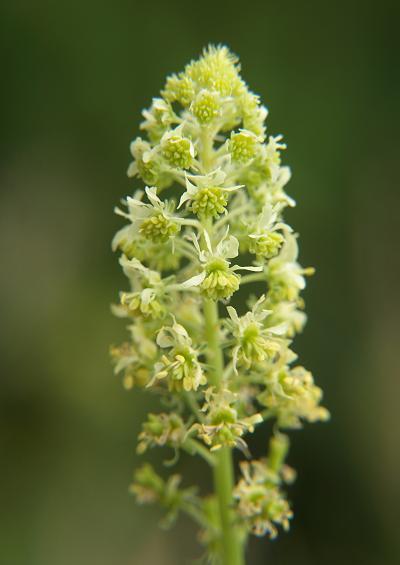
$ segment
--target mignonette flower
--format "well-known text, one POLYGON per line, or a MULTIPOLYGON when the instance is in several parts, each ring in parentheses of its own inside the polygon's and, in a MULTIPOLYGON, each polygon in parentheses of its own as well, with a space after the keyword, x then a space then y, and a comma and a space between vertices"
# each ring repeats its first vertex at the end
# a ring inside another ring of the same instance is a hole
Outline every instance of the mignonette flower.
POLYGON ((267 272, 267 278, 269 286, 269 299, 275 302, 284 301, 286 300, 291 301, 298 299, 300 291, 304 289, 306 285, 304 275, 311 275, 315 272, 313 268, 303 268, 297 263, 298 251, 298 247, 296 237, 292 234, 287 234, 285 242, 279 255, 271 260, 268 265, 267 272))
POLYGON ((226 212, 229 193, 234 191, 242 187, 242 185, 227 187, 223 186, 227 175, 221 169, 217 169, 206 175, 186 175, 186 190, 181 196, 178 208, 187 202, 191 202, 191 210, 200 218, 216 218, 226 212))
POLYGON ((229 150, 233 161, 241 164, 246 163, 250 160, 255 157, 257 150, 257 137, 253 132, 242 130, 239 132, 231 134, 229 145, 229 150))
POLYGON ((192 163, 195 155, 194 147, 190 139, 181 135, 182 128, 179 127, 175 130, 166 132, 163 136, 160 142, 161 146, 162 155, 172 167, 177 168, 188 169, 192 163))
POLYGON ((198 359, 198 354, 192 346, 192 341, 184 327, 174 321, 173 325, 169 327, 163 327, 159 332, 157 338, 157 343, 160 348, 170 348, 169 355, 162 355, 160 362, 155 365, 155 373, 154 378, 150 385, 155 381, 168 377, 168 383, 170 390, 184 390, 186 391, 197 390, 200 385, 206 384, 206 378, 204 374, 200 363, 198 359))
POLYGON ((127 197, 128 214, 116 207, 116 213, 126 218, 131 221, 131 229, 138 232, 148 239, 154 242, 165 242, 170 238, 175 236, 181 229, 180 218, 174 218, 172 213, 174 207, 174 203, 164 202, 160 200, 156 193, 157 189, 154 187, 146 187, 145 191, 150 203, 145 203, 140 200, 135 198, 127 197))
POLYGON ((214 493, 202 497, 195 487, 182 488, 179 474, 164 479, 148 464, 137 469, 130 489, 139 503, 158 502, 166 512, 165 525, 170 525, 181 511, 197 522, 209 563, 244 565, 244 550, 249 534, 276 536, 280 527, 287 531, 292 514, 283 486, 294 479, 294 471, 284 463, 290 441, 278 430, 301 427, 302 423, 328 419, 328 411, 321 405, 322 393, 309 371, 297 364, 292 342, 306 323, 305 304, 301 294, 313 269, 301 267, 298 261, 298 239, 284 219, 286 207, 296 205, 285 189, 291 177, 290 168, 281 163, 285 146, 281 136, 266 135, 267 110, 241 77, 238 59, 225 46, 210 46, 181 72, 169 76, 160 94, 143 113, 142 134, 131 143, 132 160, 127 171, 133 188, 116 212, 127 222, 113 237, 112 248, 120 253, 120 263, 129 285, 112 312, 127 321, 128 339, 110 350, 115 373, 121 376, 125 389, 137 388, 160 399, 161 408, 146 417, 138 437, 137 453, 142 456, 151 448, 173 448, 175 458, 165 463, 176 466, 181 451, 200 458, 214 470, 214 493), (245 438, 267 419, 273 419, 273 432, 266 457, 255 458, 245 438), (247 459, 240 463, 241 475, 236 481, 232 453, 237 448, 247 459), (240 298, 247 292, 248 310, 241 314, 240 298), (232 296, 236 306, 226 306, 232 296))
POLYGON ((165 307, 162 301, 162 297, 164 293, 164 284, 158 272, 150 270, 135 258, 128 260, 125 256, 121 256, 120 263, 124 270, 125 274, 130 278, 133 288, 132 292, 124 292, 121 296, 121 304, 127 307, 129 313, 137 313, 145 317, 159 318, 163 316, 165 312, 165 307))
POLYGON ((159 141, 167 129, 173 124, 179 122, 179 118, 174 114, 172 107, 168 102, 161 98, 154 98, 151 107, 147 110, 143 110, 143 117, 146 119, 140 124, 141 129, 147 131, 151 140, 155 142, 159 141))
POLYGON ((149 414, 147 421, 142 424, 142 431, 138 437, 139 442, 136 450, 140 454, 144 453, 148 448, 167 445, 174 448, 180 447, 186 435, 186 429, 182 418, 177 414, 170 414, 162 413, 160 414, 149 414))
POLYGON ((196 117, 200 124, 207 124, 211 122, 220 115, 220 110, 221 106, 220 97, 216 91, 212 91, 203 89, 197 95, 191 106, 191 110, 194 116, 196 117))
POLYGON ((131 144, 130 149, 134 160, 130 165, 127 172, 128 176, 131 177, 140 176, 147 185, 153 186, 155 185, 165 187, 170 183, 170 178, 162 169, 162 164, 156 152, 152 148, 151 144, 138 138, 131 144))
POLYGON ((236 373, 238 372, 238 366, 243 366, 249 368, 266 360, 273 359, 282 348, 284 344, 278 336, 283 336, 286 332, 286 324, 284 323, 277 326, 272 326, 266 327, 264 323, 266 318, 270 315, 271 311, 262 309, 262 306, 265 302, 265 296, 262 296, 254 306, 252 310, 248 312, 240 318, 233 307, 229 306, 227 308, 230 320, 227 324, 234 338, 235 344, 232 353, 233 366, 236 373))
POLYGON ((211 447, 211 451, 217 450, 224 446, 233 447, 240 447, 244 452, 247 448, 247 444, 242 437, 246 432, 253 432, 256 424, 262 422, 262 418, 260 414, 256 414, 246 417, 240 418, 237 411, 234 406, 237 396, 228 390, 223 390, 216 392, 212 386, 205 391, 205 403, 202 409, 206 414, 206 419, 204 423, 194 424, 193 428, 204 442, 211 447))
POLYGON ((239 243, 236 237, 232 236, 228 236, 228 229, 214 251, 208 232, 204 230, 203 235, 206 246, 205 250, 201 249, 198 238, 193 237, 193 243, 198 253, 199 259, 203 266, 202 272, 188 280, 184 284, 187 289, 193 286, 199 286, 203 294, 208 298, 214 300, 230 298, 234 292, 238 290, 240 282, 240 276, 235 273, 239 270, 261 271, 263 267, 252 266, 242 267, 237 265, 231 266, 229 259, 237 257, 239 252, 239 243))
POLYGON ((301 420, 305 420, 309 422, 323 421, 329 419, 329 412, 323 407, 319 405, 322 397, 322 390, 314 384, 312 374, 303 367, 299 366, 290 369, 286 366, 271 375, 269 384, 264 392, 259 395, 258 400, 262 404, 268 409, 269 414, 275 416, 279 425, 284 428, 297 428, 301 427, 301 420))
POLYGON ((277 221, 282 206, 277 204, 273 207, 268 203, 264 205, 262 212, 258 218, 249 236, 250 240, 249 251, 254 254, 259 258, 269 259, 277 255, 284 241, 284 235, 278 231, 291 231, 291 228, 285 223, 277 221))
MULTIPOLYGON (((115 346, 111 347, 110 352, 114 365, 114 374, 122 374, 122 380, 124 388, 128 390, 135 386, 142 387, 146 386, 150 379, 154 363, 157 356, 157 347, 147 334, 146 330, 138 321, 133 325, 129 326, 129 330, 131 335, 131 342, 125 342, 119 346, 115 346)), ((125 310, 114 307, 114 313, 121 317, 125 315, 125 310)))

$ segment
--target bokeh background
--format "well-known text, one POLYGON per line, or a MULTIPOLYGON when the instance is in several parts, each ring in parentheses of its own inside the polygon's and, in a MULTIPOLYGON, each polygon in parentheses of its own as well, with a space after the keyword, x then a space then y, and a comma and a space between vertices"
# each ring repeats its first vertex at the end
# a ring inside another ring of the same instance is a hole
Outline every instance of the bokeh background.
MULTIPOLYGON (((172 534, 158 530, 159 509, 138 508, 126 491, 138 459, 134 452, 136 434, 147 407, 141 394, 124 392, 109 366, 108 345, 124 338, 123 324, 110 315, 109 306, 124 282, 109 242, 120 223, 111 211, 120 197, 134 190, 125 173, 129 160, 129 141, 137 134, 141 111, 159 91, 167 74, 179 70, 209 42, 225 42, 241 57, 244 77, 270 109, 269 132, 284 134, 289 147, 285 159, 295 174, 288 188, 299 204, 289 218, 301 235, 301 262, 318 268, 305 293, 310 323, 295 345, 305 365, 313 370, 333 416, 330 424, 318 424, 292 434, 293 446, 289 461, 300 475, 290 494, 296 513, 291 532, 273 542, 252 540, 248 563, 257 564, 394 565, 400 562, 399 349, 400 297, 398 154, 399 93, 398 13, 395 2, 323 1, 210 2, 103 0, 15 1, 1 3, 1 152, 0 247, 1 251, 0 402, 0 563, 6 565, 184 565, 200 555, 191 525, 181 519, 172 534)), ((206 471, 184 458, 185 474, 195 480, 206 471)), ((261 450, 265 439, 258 435, 255 440, 261 450)))

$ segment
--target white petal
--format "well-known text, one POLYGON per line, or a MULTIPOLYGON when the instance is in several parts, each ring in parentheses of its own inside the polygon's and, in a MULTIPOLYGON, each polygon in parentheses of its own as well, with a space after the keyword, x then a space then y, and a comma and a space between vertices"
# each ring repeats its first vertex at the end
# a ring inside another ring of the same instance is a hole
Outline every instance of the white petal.
POLYGON ((268 332, 272 333, 276 335, 284 335, 287 331, 287 323, 285 322, 282 323, 276 326, 266 328, 268 332))
POLYGON ((237 312, 234 307, 230 306, 227 306, 227 310, 229 315, 231 319, 234 323, 239 324, 239 318, 237 312))
POLYGON ((203 260, 203 253, 200 248, 199 244, 198 239, 194 233, 192 232, 189 237, 190 241, 191 239, 193 243, 198 254, 200 258, 200 260, 203 260))
POLYGON ((172 347, 174 346, 174 340, 171 336, 166 328, 162 328, 158 333, 156 341, 159 346, 163 348, 172 347))
POLYGON ((130 226, 128 225, 120 229, 114 236, 112 240, 111 247, 114 252, 116 251, 120 243, 125 240, 129 232, 130 226))
POLYGON ((154 297, 155 293, 153 289, 149 288, 145 288, 141 293, 141 300, 144 305, 148 305, 154 297))
POLYGON ((157 208, 161 208, 163 203, 162 202, 159 198, 156 193, 157 189, 156 187, 147 187, 146 186, 145 191, 150 201, 153 205, 153 206, 157 208))
POLYGON ((230 236, 226 239, 224 239, 217 245, 217 252, 225 258, 232 258, 237 257, 239 250, 239 242, 235 236, 230 236))
POLYGON ((206 243, 206 245, 210 254, 212 254, 212 250, 211 241, 208 233, 205 229, 204 231, 204 236, 206 243))
POLYGON ((243 270, 250 271, 259 272, 263 271, 264 266, 250 266, 244 267, 236 265, 231 268, 234 271, 239 270, 243 270))
POLYGON ((202 283, 206 276, 206 274, 204 270, 203 272, 199 274, 192 277, 184 282, 180 285, 183 288, 188 288, 198 286, 202 283))
POLYGON ((127 170, 127 176, 131 178, 135 176, 136 176, 137 172, 138 172, 137 165, 135 161, 132 161, 129 166, 127 170))
POLYGON ((187 190, 182 195, 179 202, 178 209, 187 201, 191 199, 191 197, 187 190))
POLYGON ((188 338, 188 334, 185 328, 180 324, 179 324, 175 321, 173 325, 173 331, 178 335, 182 337, 188 338))

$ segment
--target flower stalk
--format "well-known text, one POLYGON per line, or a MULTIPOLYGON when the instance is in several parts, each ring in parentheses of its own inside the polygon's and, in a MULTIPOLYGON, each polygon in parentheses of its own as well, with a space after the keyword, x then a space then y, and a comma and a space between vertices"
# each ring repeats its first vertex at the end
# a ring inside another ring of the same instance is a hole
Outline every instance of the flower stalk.
MULTIPOLYGON (((216 463, 214 470, 214 486, 218 502, 219 517, 222 537, 223 559, 223 565, 243 565, 243 546, 240 534, 236 530, 233 509, 233 494, 234 480, 232 448, 226 446, 218 451, 216 463)), ((215 387, 221 389, 224 385, 223 379, 224 363, 219 337, 220 333, 217 303, 205 298, 204 303, 205 331, 208 346, 207 355, 208 363, 210 367, 210 376, 215 387)))

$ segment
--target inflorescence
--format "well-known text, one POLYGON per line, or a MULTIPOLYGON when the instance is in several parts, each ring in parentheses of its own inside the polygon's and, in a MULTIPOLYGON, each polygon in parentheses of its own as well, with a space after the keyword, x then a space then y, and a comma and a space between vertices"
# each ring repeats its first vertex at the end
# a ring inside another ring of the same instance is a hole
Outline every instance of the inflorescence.
MULTIPOLYGON (((283 219, 284 209, 296 205, 284 190, 290 178, 290 168, 281 164, 282 137, 266 135, 267 111, 241 78, 237 58, 224 46, 207 48, 199 59, 188 64, 183 72, 169 77, 161 94, 143 114, 142 135, 131 143, 132 162, 128 170, 129 177, 144 183, 115 210, 128 222, 113 238, 113 250, 121 252, 120 263, 129 283, 113 311, 128 321, 129 340, 110 352, 126 389, 137 387, 160 396, 162 411, 149 414, 139 434, 138 453, 142 454, 155 447, 172 449, 177 456, 182 451, 202 457, 214 467, 219 449, 238 448, 244 457, 232 496, 233 520, 243 540, 248 534, 277 536, 279 526, 288 529, 292 513, 282 485, 294 481, 294 472, 284 463, 289 440, 280 430, 328 418, 328 411, 320 405, 322 390, 316 386, 311 373, 296 363, 297 357, 290 346, 296 334, 301 332, 306 321, 301 293, 314 269, 302 267, 298 262, 298 237, 283 219), (253 460, 245 437, 269 418, 275 422, 267 451, 262 458, 253 460), (213 366, 212 342, 220 348, 223 366, 213 366), (220 320, 211 324, 207 312, 217 303, 220 320), (237 295, 247 292, 247 310, 237 295), (262 288, 262 295, 254 296, 257 288, 262 288)), ((136 471, 131 489, 139 502, 161 502, 169 521, 180 511, 187 512, 201 525, 201 538, 211 556, 218 554, 220 529, 215 495, 201 498, 194 488, 180 487, 181 479, 175 474, 165 481, 147 463, 136 471)))

